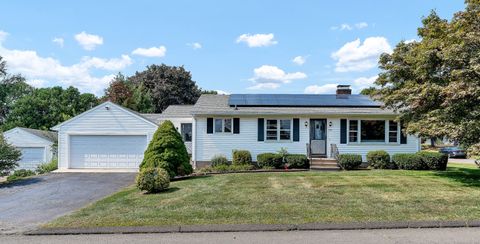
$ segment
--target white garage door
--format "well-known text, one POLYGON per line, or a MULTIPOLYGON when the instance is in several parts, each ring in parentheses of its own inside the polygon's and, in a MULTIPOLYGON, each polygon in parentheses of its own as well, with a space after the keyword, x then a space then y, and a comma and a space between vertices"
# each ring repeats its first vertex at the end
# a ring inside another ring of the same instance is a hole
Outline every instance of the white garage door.
POLYGON ((143 158, 144 152, 147 146, 147 137, 145 136, 120 135, 116 136, 108 135, 75 135, 70 137, 70 168, 138 168, 143 158))
POLYGON ((35 170, 39 164, 44 163, 44 158, 45 148, 43 147, 19 147, 21 148, 17 148, 21 151, 22 154, 21 159, 18 163, 19 163, 19 165, 18 169, 24 169, 35 170))

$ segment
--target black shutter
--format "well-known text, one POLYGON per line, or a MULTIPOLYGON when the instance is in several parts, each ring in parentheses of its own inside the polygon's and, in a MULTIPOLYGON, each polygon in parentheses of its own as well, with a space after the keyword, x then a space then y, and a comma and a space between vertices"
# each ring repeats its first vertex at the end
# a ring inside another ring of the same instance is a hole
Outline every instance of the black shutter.
POLYGON ((258 118, 258 136, 257 134, 258 141, 264 141, 264 119, 262 118, 258 118))
POLYGON ((340 138, 340 144, 346 144, 347 142, 347 120, 345 119, 341 119, 340 138))
POLYGON ((401 132, 400 130, 400 144, 407 144, 407 137, 406 133, 404 133, 405 126, 404 128, 403 123, 399 124, 401 125, 400 128, 401 132))
POLYGON ((233 118, 233 133, 235 134, 239 134, 240 132, 240 118, 233 118))
POLYGON ((293 121, 293 141, 297 142, 300 141, 299 126, 299 120, 298 118, 294 118, 293 121))
POLYGON ((213 118, 207 118, 207 134, 213 134, 213 118))

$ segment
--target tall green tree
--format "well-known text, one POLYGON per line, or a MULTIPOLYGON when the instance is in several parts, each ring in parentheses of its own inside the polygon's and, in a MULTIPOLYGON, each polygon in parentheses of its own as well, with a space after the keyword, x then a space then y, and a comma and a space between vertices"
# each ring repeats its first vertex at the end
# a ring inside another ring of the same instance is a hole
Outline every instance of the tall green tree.
POLYGON ((3 125, 8 115, 12 109, 17 100, 24 96, 24 95, 29 94, 33 91, 33 87, 27 84, 22 76, 18 75, 12 75, 7 72, 6 63, 0 55, 0 127, 3 125))
POLYGON ((77 88, 71 87, 64 89, 60 87, 53 87, 49 88, 42 88, 36 89, 30 94, 24 96, 17 100, 14 107, 10 112, 3 126, 4 131, 17 126, 47 130, 55 125, 71 118, 89 109, 98 104, 98 99, 92 94, 81 94, 77 88))
POLYGON ((4 176, 6 175, 11 171, 15 169, 18 165, 18 161, 20 160, 21 156, 21 152, 13 146, 7 143, 7 142, 4 138, 2 133, 0 133, 0 176, 4 176))
POLYGON ((192 79, 191 73, 182 67, 168 66, 164 64, 159 65, 149 65, 145 71, 137 72, 133 76, 129 77, 129 80, 138 86, 143 85, 144 89, 150 93, 153 106, 153 112, 160 113, 170 105, 181 104, 194 104, 201 94, 200 90, 192 79))
POLYGON ((374 94, 388 107, 400 112, 399 119, 407 125, 406 129, 407 133, 417 133, 421 136, 430 137, 446 137, 457 140, 462 144, 468 146, 480 142, 480 0, 466 0, 466 10, 455 13, 450 21, 440 18, 434 11, 422 21, 423 25, 418 30, 419 40, 411 43, 400 42, 391 54, 382 54, 379 63, 382 71, 375 83, 381 88, 374 94))
POLYGON ((151 93, 147 90, 143 84, 135 84, 129 81, 129 78, 120 73, 112 80, 109 86, 105 91, 105 96, 101 99, 104 101, 111 101, 118 104, 136 111, 143 113, 150 113, 154 111, 153 103, 151 93))

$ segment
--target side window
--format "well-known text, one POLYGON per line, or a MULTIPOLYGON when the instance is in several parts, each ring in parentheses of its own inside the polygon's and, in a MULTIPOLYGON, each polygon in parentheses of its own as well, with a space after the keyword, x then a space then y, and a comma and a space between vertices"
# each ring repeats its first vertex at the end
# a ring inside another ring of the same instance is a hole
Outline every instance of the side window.
POLYGON ((185 142, 191 142, 192 140, 192 123, 182 123, 181 126, 181 134, 184 141, 185 142))

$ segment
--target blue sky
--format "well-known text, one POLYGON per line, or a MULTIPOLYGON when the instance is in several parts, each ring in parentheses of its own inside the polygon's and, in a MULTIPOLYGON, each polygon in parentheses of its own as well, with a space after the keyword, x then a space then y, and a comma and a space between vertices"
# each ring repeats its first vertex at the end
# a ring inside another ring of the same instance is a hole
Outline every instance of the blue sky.
POLYGON ((422 16, 428 15, 433 8, 444 18, 450 19, 454 12, 464 9, 463 1, 444 0, 348 1, 344 0, 328 1, 261 1, 257 0, 229 1, 72 1, 19 1, 0 2, 0 55, 7 61, 10 72, 23 74, 32 85, 40 87, 57 85, 78 87, 82 91, 101 95, 114 74, 120 72, 130 75, 150 64, 184 65, 201 88, 232 93, 332 93, 336 84, 351 84, 355 92, 370 85, 379 71, 376 66, 380 52, 389 52, 401 40, 415 40, 422 16))

